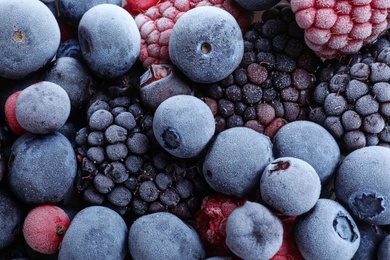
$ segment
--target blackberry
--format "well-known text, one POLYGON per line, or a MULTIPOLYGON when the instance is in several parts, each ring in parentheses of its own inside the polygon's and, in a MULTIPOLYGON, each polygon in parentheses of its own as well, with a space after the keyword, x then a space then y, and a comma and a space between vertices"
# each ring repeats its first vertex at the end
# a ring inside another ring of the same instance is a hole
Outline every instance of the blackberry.
POLYGON ((204 100, 214 112, 216 124, 216 134, 230 127, 246 126, 259 132, 271 134, 275 132, 275 127, 281 122, 285 123, 297 120, 307 119, 308 106, 312 97, 311 93, 315 86, 315 74, 322 64, 322 60, 311 51, 305 43, 303 30, 298 27, 294 19, 294 15, 289 4, 279 4, 274 7, 263 12, 262 21, 254 22, 244 36, 244 54, 240 65, 226 78, 216 83, 197 86, 197 95, 204 100), (263 114, 263 104, 269 105, 266 110, 266 121, 263 114), (271 124, 276 119, 278 123, 271 124))
POLYGON ((390 116, 389 112, 390 92, 390 61, 388 57, 390 43, 388 32, 378 40, 360 49, 359 53, 348 55, 339 60, 326 60, 322 69, 319 70, 316 85, 313 94, 313 101, 309 115, 309 119, 324 126, 338 141, 342 149, 343 153, 347 154, 354 150, 367 146, 378 145, 389 146, 388 132, 390 116))
POLYGON ((96 91, 85 113, 87 125, 80 128, 75 137, 75 149, 79 162, 75 185, 82 198, 87 204, 107 206, 115 210, 127 220, 131 221, 143 215, 161 211, 171 212, 184 220, 190 220, 199 208, 203 198, 212 192, 204 179, 201 169, 204 154, 192 159, 180 159, 169 154, 156 141, 153 134, 153 126, 154 112, 141 103, 140 91, 136 84, 130 84, 123 80, 103 81, 98 83, 102 86, 96 86, 96 91))

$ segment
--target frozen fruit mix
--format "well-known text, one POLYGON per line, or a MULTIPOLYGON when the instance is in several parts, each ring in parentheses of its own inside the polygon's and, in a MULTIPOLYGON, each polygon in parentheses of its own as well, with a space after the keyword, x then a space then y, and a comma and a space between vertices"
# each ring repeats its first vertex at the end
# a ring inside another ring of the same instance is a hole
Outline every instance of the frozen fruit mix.
POLYGON ((283 259, 366 258, 388 255, 387 245, 389 196, 387 187, 390 105, 390 3, 386 0, 265 0, 257 1, 223 0, 126 0, 103 0, 95 1, 61 0, 21 1, 2 0, 0 4, 1 30, 0 103, 3 107, 0 117, 0 259, 66 259, 91 255, 96 259, 155 259, 173 257, 184 259, 244 259, 256 257, 278 260, 283 259))

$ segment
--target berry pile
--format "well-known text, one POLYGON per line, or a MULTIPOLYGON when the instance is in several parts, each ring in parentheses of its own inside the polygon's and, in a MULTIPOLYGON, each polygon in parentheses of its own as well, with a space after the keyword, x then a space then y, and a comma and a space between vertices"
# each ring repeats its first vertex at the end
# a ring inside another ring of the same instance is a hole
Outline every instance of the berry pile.
POLYGON ((115 209, 122 215, 132 219, 146 214, 163 211, 169 211, 186 220, 190 218, 200 206, 203 197, 207 195, 209 189, 200 171, 199 160, 188 160, 175 158, 158 145, 153 132, 153 115, 144 107, 140 101, 139 89, 128 86, 127 90, 120 87, 111 87, 97 94, 93 102, 87 107, 87 125, 78 131, 75 138, 77 154, 79 165, 75 183, 77 189, 81 194, 84 201, 91 205, 104 205, 115 209))
POLYGON ((298 27, 294 19, 294 14, 288 4, 278 4, 275 8, 269 9, 262 14, 262 21, 253 23, 244 35, 244 54, 241 63, 232 74, 217 83, 198 86, 198 95, 209 105, 215 116, 217 132, 221 132, 225 129, 240 126, 246 126, 272 137, 281 126, 292 121, 306 119, 312 91, 315 85, 315 73, 321 65, 321 60, 306 45, 303 37, 304 31, 298 27))
POLYGON ((340 141, 340 146, 347 153, 365 146, 380 145, 389 146, 390 140, 388 120, 390 117, 389 107, 390 97, 390 43, 389 35, 387 33, 374 43, 363 48, 356 54, 346 56, 339 60, 326 60, 322 69, 318 72, 317 84, 313 93, 313 100, 311 112, 309 114, 309 119, 324 126, 334 137, 340 141))

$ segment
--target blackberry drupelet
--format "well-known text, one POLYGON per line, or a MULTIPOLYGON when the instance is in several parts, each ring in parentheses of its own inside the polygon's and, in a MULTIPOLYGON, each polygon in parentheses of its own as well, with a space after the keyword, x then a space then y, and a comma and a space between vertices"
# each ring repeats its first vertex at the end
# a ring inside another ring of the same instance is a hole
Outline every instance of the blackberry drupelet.
POLYGON ((217 133, 227 128, 245 126, 272 137, 281 126, 291 121, 307 119, 308 107, 311 97, 311 93, 315 86, 315 74, 323 63, 306 45, 303 36, 303 30, 298 27, 294 19, 294 15, 288 3, 279 4, 263 13, 262 21, 253 23, 244 36, 244 54, 241 63, 234 72, 224 79, 216 83, 197 86, 198 91, 197 95, 207 103, 214 113, 216 124, 217 133))
POLYGON ((133 220, 143 215, 161 211, 170 212, 185 220, 190 220, 200 207, 202 199, 209 194, 211 190, 205 180, 201 171, 201 163, 203 155, 190 159, 180 159, 169 154, 158 144, 152 131, 153 121, 153 111, 147 109, 141 102, 139 87, 135 87, 123 81, 114 82, 117 86, 107 88, 105 84, 114 84, 110 82, 100 82, 101 87, 94 96, 86 110, 86 125, 79 130, 75 139, 79 167, 75 182, 75 186, 83 200, 90 205, 101 205, 109 207, 115 210, 127 220, 133 220))
POLYGON ((313 94, 313 101, 309 115, 309 119, 324 126, 338 141, 343 153, 347 154, 357 149, 367 146, 378 145, 390 147, 389 129, 390 109, 390 38, 388 32, 379 39, 373 43, 362 48, 358 53, 346 56, 339 60, 326 60, 323 67, 318 73, 317 82, 313 94))

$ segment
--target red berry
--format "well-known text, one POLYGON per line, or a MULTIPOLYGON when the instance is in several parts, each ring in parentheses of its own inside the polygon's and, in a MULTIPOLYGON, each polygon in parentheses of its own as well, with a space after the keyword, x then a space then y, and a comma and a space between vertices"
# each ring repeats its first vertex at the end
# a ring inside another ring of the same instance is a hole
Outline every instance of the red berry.
POLYGON ((16 115, 15 106, 16 108, 16 102, 18 97, 21 92, 22 91, 17 91, 9 96, 6 101, 5 104, 4 108, 5 118, 6 122, 11 130, 13 132, 18 135, 21 135, 27 131, 21 126, 17 120, 16 115))
POLYGON ((145 11, 151 7, 157 5, 162 0, 126 0, 127 4, 125 9, 134 15, 145 11))
POLYGON ((46 205, 37 206, 28 213, 24 221, 23 232, 24 237, 28 245, 35 251, 45 254, 53 254, 59 251, 59 247, 66 231, 70 224, 70 220, 65 211, 58 207, 53 205, 46 204, 46 205))
POLYGON ((304 260, 304 259, 299 250, 295 242, 294 237, 294 224, 296 217, 287 217, 289 218, 282 219, 281 218, 284 230, 283 237, 283 241, 280 249, 279 250, 270 260, 287 260, 291 259, 298 260, 304 260))
POLYGON ((318 56, 329 59, 338 58, 347 54, 357 53, 362 46, 375 40, 390 27, 390 1, 382 0, 367 0, 363 1, 349 0, 290 0, 291 7, 296 16, 296 21, 299 26, 305 30, 305 40, 307 44, 318 56))
POLYGON ((227 219, 235 208, 244 204, 246 200, 220 194, 215 194, 204 198, 201 207, 196 214, 196 218, 194 226, 200 235, 202 241, 208 254, 218 256, 228 256, 234 255, 225 244, 226 234, 226 223, 227 219))
POLYGON ((62 17, 60 15, 57 19, 58 24, 60 28, 61 36, 61 43, 64 42, 69 39, 77 39, 78 37, 78 32, 77 28, 75 28, 66 23, 62 17))

